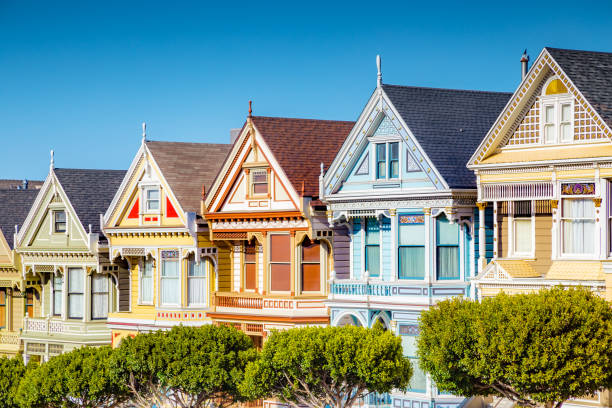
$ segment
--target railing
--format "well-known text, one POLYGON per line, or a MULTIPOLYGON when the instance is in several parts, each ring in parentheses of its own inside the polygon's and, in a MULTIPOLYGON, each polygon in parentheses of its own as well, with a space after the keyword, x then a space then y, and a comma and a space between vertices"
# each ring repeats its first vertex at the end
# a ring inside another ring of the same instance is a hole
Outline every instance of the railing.
POLYGON ((266 297, 262 295, 258 294, 230 293, 219 293, 214 295, 214 305, 218 308, 251 309, 252 310, 284 310, 307 309, 312 309, 325 308, 323 295, 320 299, 315 298, 313 299, 266 297))
POLYGON ((483 184, 481 193, 482 195, 482 200, 510 200, 514 199, 518 200, 535 199, 543 199, 552 198, 553 194, 553 184, 549 182, 536 182, 534 183, 495 184, 483 184))
POLYGON ((24 319, 24 332, 33 332, 56 333, 60 333, 64 332, 64 325, 62 321, 54 320, 50 318, 30 318, 26 316, 24 319))
POLYGON ((391 283, 363 281, 333 281, 330 286, 330 294, 335 295, 362 296, 389 296, 393 295, 393 287, 397 286, 391 283))
POLYGON ((239 308, 256 309, 263 309, 263 298, 259 297, 230 296, 216 295, 215 298, 215 305, 219 307, 239 308))
POLYGON ((44 334, 48 335, 59 334, 90 335, 104 335, 110 332, 106 324, 106 320, 97 320, 85 322, 81 320, 62 320, 57 317, 38 317, 32 318, 24 316, 23 331, 23 335, 32 334, 44 334))
POLYGON ((16 345, 20 343, 19 333, 15 332, 0 332, 0 343, 5 344, 9 344, 16 345))

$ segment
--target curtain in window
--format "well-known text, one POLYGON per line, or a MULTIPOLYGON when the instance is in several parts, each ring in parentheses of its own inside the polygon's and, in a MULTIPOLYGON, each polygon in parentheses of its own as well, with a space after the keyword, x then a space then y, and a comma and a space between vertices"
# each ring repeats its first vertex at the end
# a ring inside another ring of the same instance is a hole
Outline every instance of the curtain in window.
POLYGON ((109 291, 108 278, 106 275, 98 274, 93 274, 91 283, 92 285, 92 319, 103 319, 108 317, 108 297, 109 291))
POLYGON ((84 283, 85 278, 83 270, 80 268, 68 268, 68 283, 68 305, 69 307, 68 312, 70 318, 83 318, 84 300, 84 283))
POLYGON ((369 272, 369 277, 378 277, 380 274, 380 229, 378 219, 369 218, 366 220, 365 259, 366 264, 364 269, 369 272))
POLYGON ((442 216, 436 219, 437 235, 437 275, 438 279, 457 279, 460 277, 459 268, 459 225, 455 223, 451 224, 446 217, 442 216))
POLYGON ((531 253, 532 249, 532 235, 531 219, 514 219, 515 231, 515 253, 531 253))
POLYGON ((140 301, 144 303, 153 303, 153 260, 149 259, 145 259, 142 272, 141 273, 140 301))
POLYGON ((399 225, 399 246, 398 255, 399 259, 398 266, 398 277, 401 279, 423 279, 425 274, 425 247, 424 249, 425 233, 424 224, 420 223, 404 223, 399 225))
POLYGON ((180 297, 179 276, 179 269, 180 265, 178 260, 164 260, 162 263, 161 286, 161 305, 178 305, 180 297))
POLYGON ((563 199, 563 252, 566 254, 590 254, 594 253, 595 245, 595 207, 592 199, 563 199))
POLYGON ((63 276, 53 276, 53 286, 54 290, 53 301, 53 315, 61 315, 62 311, 63 291, 63 276))
POLYGON ((192 258, 189 262, 188 281, 188 305, 206 305, 206 296, 207 292, 206 287, 206 261, 201 259, 199 263, 197 263, 192 258))

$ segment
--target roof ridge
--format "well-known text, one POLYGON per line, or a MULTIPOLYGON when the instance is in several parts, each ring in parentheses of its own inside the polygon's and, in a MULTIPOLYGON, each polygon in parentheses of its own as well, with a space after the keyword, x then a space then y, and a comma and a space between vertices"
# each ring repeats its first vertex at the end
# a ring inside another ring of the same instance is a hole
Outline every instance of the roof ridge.
POLYGON ((107 171, 126 172, 126 170, 124 169, 105 169, 85 168, 69 168, 55 167, 54 170, 63 170, 82 171, 98 171, 96 172, 107 171))
POLYGON ((144 143, 169 143, 182 144, 203 145, 212 145, 212 146, 216 145, 223 146, 231 144, 232 143, 218 143, 198 142, 193 142, 173 141, 162 141, 152 140, 148 140, 144 143))
POLYGON ((342 123, 353 123, 356 121, 346 120, 342 120, 324 119, 302 118, 295 118, 276 116, 252 116, 252 118, 273 119, 294 120, 303 120, 321 122, 342 123))
POLYGON ((544 49, 548 50, 567 51, 585 53, 593 54, 597 54, 612 55, 612 52, 602 51, 583 50, 577 49, 562 48, 550 47, 544 47, 544 49))
POLYGON ((383 88, 385 87, 389 87, 406 88, 413 89, 436 90, 441 91, 464 92, 476 93, 489 94, 497 94, 512 95, 512 92, 498 91, 490 91, 467 89, 441 88, 435 87, 414 86, 406 85, 386 84, 382 84, 383 88))

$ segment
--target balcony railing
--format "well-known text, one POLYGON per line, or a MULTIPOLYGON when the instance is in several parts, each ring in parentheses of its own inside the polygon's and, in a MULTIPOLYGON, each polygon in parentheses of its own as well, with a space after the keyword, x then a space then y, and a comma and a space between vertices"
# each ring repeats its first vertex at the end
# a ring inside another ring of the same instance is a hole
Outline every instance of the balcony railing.
POLYGON ((5 344, 18 345, 20 341, 19 334, 18 332, 0 332, 0 342, 1 344, 5 344))
POLYGON ((325 308, 323 295, 320 299, 311 299, 281 298, 265 296, 258 294, 232 293, 228 292, 226 293, 218 293, 214 295, 214 305, 218 308, 247 309, 252 310, 289 310, 325 308))
POLYGON ((56 317, 35 317, 33 318, 25 316, 24 319, 23 335, 57 335, 61 334, 82 335, 106 335, 110 333, 110 329, 107 328, 105 320, 97 320, 86 322, 79 320, 70 320, 66 321, 56 317))
POLYGON ((385 282, 375 282, 359 280, 346 280, 344 281, 341 280, 337 281, 333 281, 330 286, 330 294, 335 295, 362 296, 389 296, 393 295, 393 288, 397 286, 397 284, 385 282))

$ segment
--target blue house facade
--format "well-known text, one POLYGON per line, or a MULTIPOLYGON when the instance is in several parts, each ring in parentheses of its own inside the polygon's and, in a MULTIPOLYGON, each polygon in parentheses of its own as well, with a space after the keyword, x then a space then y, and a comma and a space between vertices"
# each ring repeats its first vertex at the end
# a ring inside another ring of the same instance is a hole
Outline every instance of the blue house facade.
POLYGON ((408 392, 395 392, 370 403, 397 407, 426 408, 450 408, 459 405, 464 399, 438 391, 428 375, 418 368, 416 349, 419 313, 440 301, 456 295, 475 297, 475 288, 469 281, 492 254, 492 242, 478 242, 480 231, 491 227, 492 217, 476 207, 476 180, 465 164, 509 99, 511 94, 398 86, 382 84, 379 74, 378 85, 335 159, 321 181, 322 198, 328 207, 328 221, 334 228, 334 242, 345 243, 334 247, 335 266, 330 283, 329 305, 331 326, 353 325, 371 327, 378 321, 401 337, 405 355, 411 358, 415 371, 408 392))

